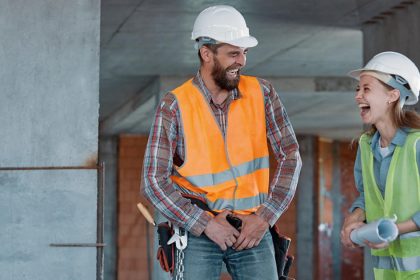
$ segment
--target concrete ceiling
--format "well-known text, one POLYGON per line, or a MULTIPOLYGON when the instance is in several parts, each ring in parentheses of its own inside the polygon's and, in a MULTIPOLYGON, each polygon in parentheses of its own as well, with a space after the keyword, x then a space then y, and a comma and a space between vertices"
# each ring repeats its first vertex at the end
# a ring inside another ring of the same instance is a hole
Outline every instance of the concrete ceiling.
POLYGON ((356 136, 361 127, 357 109, 353 100, 353 84, 345 81, 346 87, 339 86, 323 88, 319 86, 319 81, 325 84, 326 77, 333 81, 330 85, 338 85, 347 72, 362 65, 362 35, 360 28, 362 23, 388 10, 403 1, 389 0, 282 0, 267 0, 263 1, 251 0, 221 1, 167 0, 102 0, 101 30, 100 117, 102 123, 107 129, 102 133, 146 133, 151 122, 153 109, 166 86, 150 86, 161 77, 165 80, 174 79, 180 82, 186 77, 195 74, 198 68, 198 60, 190 36, 193 23, 199 12, 209 6, 217 4, 228 4, 234 6, 244 15, 251 33, 259 40, 259 45, 249 51, 247 62, 244 73, 276 80, 275 86, 287 110, 297 133, 302 134, 313 134, 336 139, 346 139, 356 136), (296 81, 311 81, 311 87, 296 81), (291 80, 294 87, 283 86, 282 81, 289 85, 291 80))

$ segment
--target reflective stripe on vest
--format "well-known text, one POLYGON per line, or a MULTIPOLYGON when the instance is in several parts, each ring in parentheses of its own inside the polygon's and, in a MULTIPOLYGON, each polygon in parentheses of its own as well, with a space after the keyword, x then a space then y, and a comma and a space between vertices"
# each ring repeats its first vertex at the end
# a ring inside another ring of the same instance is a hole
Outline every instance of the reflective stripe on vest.
POLYGON ((380 269, 392 270, 401 271, 414 271, 419 269, 420 267, 420 258, 419 256, 400 258, 389 256, 372 256, 372 263, 375 268, 380 269))
MULTIPOLYGON (((260 194, 254 197, 250 197, 236 200, 236 210, 244 210, 257 207, 261 204, 261 201, 265 201, 265 200, 267 196, 266 194, 260 194)), ((209 202, 208 200, 209 207, 212 209, 228 209, 230 205, 234 205, 232 200, 224 199, 218 199, 214 202, 209 202)))
MULTIPOLYGON (((416 132, 410 132, 407 136, 406 140, 403 146, 396 146, 391 161, 387 176, 385 196, 383 197, 376 183, 373 168, 373 155, 370 144, 370 137, 366 135, 362 136, 359 141, 361 156, 363 181, 367 221, 370 222, 383 217, 390 217, 396 214, 397 218, 397 223, 409 220, 417 211, 420 211, 420 178, 418 172, 416 157, 416 142, 420 137, 420 133, 416 132)), ((388 248, 382 249, 372 249, 371 253, 375 260, 375 279, 407 279, 420 272, 420 236, 419 232, 413 232, 399 236, 395 241, 391 242, 388 248)))
POLYGON ((187 180, 193 184, 198 187, 203 187, 216 185, 227 181, 232 179, 232 171, 235 177, 239 177, 245 175, 250 174, 260 169, 269 168, 269 160, 268 156, 263 158, 259 158, 249 162, 247 162, 238 166, 233 166, 231 170, 226 171, 214 174, 210 174, 191 176, 186 177, 187 180))
POLYGON ((190 80, 173 91, 180 111, 185 148, 185 159, 183 165, 175 168, 175 172, 171 178, 180 188, 204 197, 212 210, 219 211, 226 209, 230 209, 237 213, 246 214, 257 210, 267 197, 269 185, 269 158, 267 142, 264 95, 259 82, 255 77, 241 76, 239 86, 241 97, 231 102, 228 109, 226 133, 224 137, 210 106, 200 90, 190 80))
POLYGON ((417 232, 413 232, 402 234, 398 237, 400 240, 405 239, 415 238, 420 237, 420 231, 415 231, 417 232))

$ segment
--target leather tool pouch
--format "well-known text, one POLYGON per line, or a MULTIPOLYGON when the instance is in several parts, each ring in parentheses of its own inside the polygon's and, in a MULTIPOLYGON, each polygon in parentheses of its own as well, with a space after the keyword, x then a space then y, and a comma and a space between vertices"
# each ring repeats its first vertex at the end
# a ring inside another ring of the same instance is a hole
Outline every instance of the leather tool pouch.
POLYGON ((274 248, 275 254, 275 258, 277 269, 277 273, 280 280, 287 279, 293 279, 288 277, 287 277, 291 265, 293 260, 293 256, 288 256, 288 250, 290 246, 291 240, 290 238, 285 236, 281 235, 276 225, 275 225, 269 229, 272 237, 274 248))
POLYGON ((167 221, 159 224, 157 229, 159 240, 159 247, 157 253, 157 258, 163 270, 172 274, 174 270, 175 264, 175 256, 174 258, 175 250, 175 243, 168 245, 167 242, 172 236, 174 232, 172 228, 167 221))

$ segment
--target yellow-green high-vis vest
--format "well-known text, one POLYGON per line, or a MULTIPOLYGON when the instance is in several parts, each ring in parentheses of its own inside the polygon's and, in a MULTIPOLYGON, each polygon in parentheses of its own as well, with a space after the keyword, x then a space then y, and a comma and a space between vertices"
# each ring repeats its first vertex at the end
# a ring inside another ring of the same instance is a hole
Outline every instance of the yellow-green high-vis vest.
MULTIPOLYGON (((359 142, 361 154, 362 170, 367 221, 370 222, 383 217, 392 217, 395 213, 397 216, 397 223, 409 220, 417 211, 420 211, 420 181, 416 158, 416 142, 420 137, 420 132, 410 132, 407 137, 404 145, 395 148, 387 176, 385 193, 383 197, 376 183, 373 166, 373 155, 370 144, 370 137, 365 134, 361 137, 359 142)), ((395 241, 391 242, 389 247, 385 249, 372 249, 371 252, 373 258, 374 274, 376 280, 391 280, 420 279, 420 231, 400 235, 395 241)))

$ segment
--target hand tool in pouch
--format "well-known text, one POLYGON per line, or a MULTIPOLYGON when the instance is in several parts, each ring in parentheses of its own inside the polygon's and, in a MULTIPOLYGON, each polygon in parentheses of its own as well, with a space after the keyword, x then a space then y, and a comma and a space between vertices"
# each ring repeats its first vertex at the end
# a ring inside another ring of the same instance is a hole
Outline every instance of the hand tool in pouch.
MULTIPOLYGON (((168 245, 168 242, 174 233, 173 229, 169 222, 164 222, 157 225, 157 230, 159 241, 159 245, 157 253, 157 258, 162 269, 167 272, 173 273, 175 266, 175 261, 174 250, 175 252, 174 244, 168 245)), ((138 203, 137 206, 139 210, 145 218, 149 223, 156 227, 156 224, 151 215, 147 209, 142 203, 138 203)))
POLYGON ((288 255, 288 250, 292 239, 279 233, 279 228, 275 225, 269 229, 272 237, 274 247, 278 278, 280 280, 293 279, 288 277, 289 270, 294 258, 293 256, 288 255))
MULTIPOLYGON (((157 258, 162 269, 166 272, 168 272, 172 275, 175 269, 175 246, 179 251, 183 251, 187 245, 187 233, 182 229, 178 227, 173 225, 169 222, 162 222, 157 225, 157 230, 159 241, 159 245, 157 253, 157 258)), ((142 204, 138 202, 137 206, 140 211, 149 223, 156 227, 156 224, 153 219, 147 208, 142 204)))

